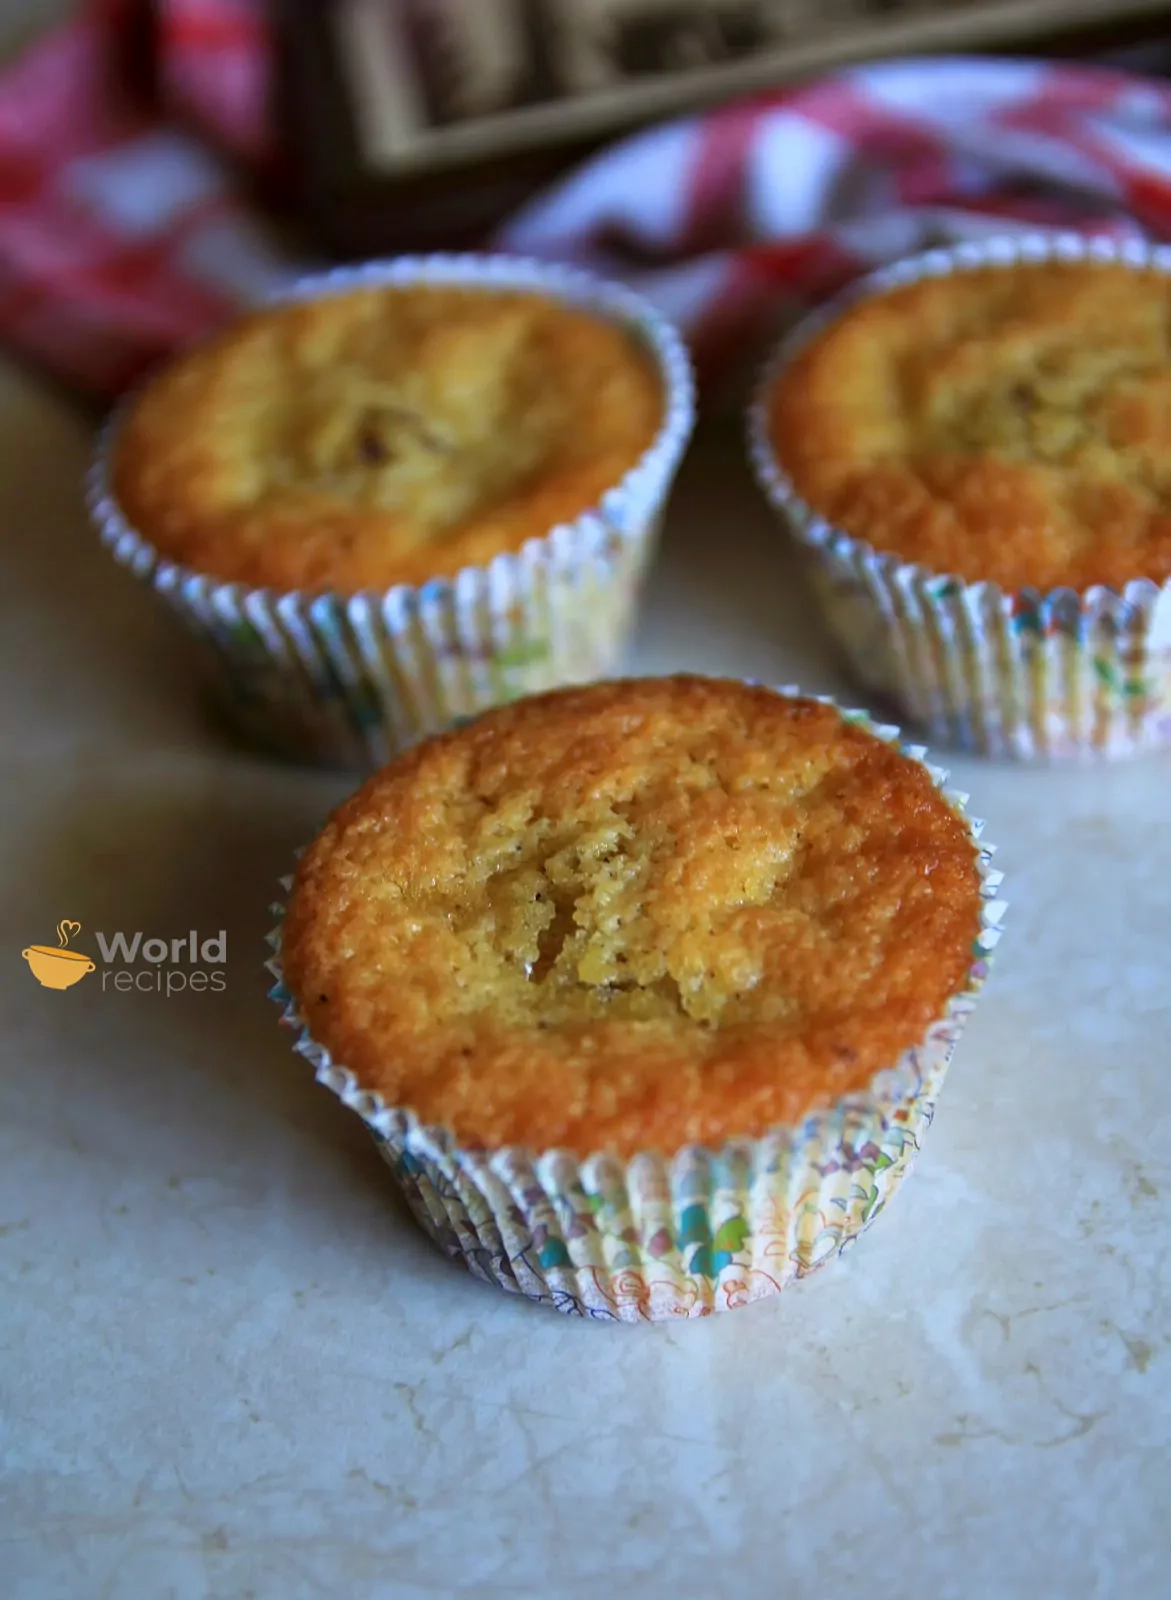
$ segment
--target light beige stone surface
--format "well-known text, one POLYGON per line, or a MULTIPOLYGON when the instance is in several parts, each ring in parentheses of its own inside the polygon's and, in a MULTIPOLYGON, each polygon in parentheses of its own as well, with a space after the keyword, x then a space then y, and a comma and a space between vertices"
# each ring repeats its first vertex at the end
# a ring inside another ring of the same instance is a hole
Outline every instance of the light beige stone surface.
MULTIPOLYGON (((1169 1143, 1170 761, 1083 772, 951 764, 1001 848, 1011 909, 999 967, 959 1054, 917 1174, 852 1256, 776 1301, 696 1324, 632 1330, 569 1320, 490 1291, 447 1265, 401 1213, 363 1128, 310 1078, 276 1025, 260 966, 271 884, 346 782, 267 764, 227 749, 203 722, 183 646, 129 578, 107 565, 78 509, 87 424, 33 385, 9 376, 0 392, 0 805, 0 1004, 5 1040, 0 1100, 0 1591, 24 1600, 341 1596, 819 1596, 862 1586, 891 1597, 1126 1597, 1161 1593, 1170 1552, 1169 1143), (93 930, 228 932, 227 991, 184 997, 102 991, 96 974, 65 994, 38 988, 19 954, 66 916, 93 930)), ((634 665, 654 671, 686 666, 841 689, 804 596, 741 464, 737 439, 707 438, 692 456, 677 494, 634 665)))

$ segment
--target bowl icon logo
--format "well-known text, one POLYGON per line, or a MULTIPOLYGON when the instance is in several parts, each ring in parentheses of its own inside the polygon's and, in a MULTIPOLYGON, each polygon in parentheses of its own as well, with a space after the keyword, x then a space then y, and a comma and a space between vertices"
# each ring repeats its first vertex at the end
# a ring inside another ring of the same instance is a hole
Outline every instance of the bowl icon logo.
POLYGON ((69 988, 95 969, 95 963, 81 952, 69 949, 69 940, 80 932, 81 923, 65 919, 57 925, 58 946, 37 945, 28 947, 22 951, 22 956, 28 963, 33 975, 42 986, 58 990, 69 988))

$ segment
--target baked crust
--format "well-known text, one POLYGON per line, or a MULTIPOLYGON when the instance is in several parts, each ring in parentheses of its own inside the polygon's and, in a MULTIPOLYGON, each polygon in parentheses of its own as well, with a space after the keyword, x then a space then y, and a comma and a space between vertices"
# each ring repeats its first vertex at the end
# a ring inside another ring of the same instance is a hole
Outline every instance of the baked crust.
POLYGON ((447 576, 525 544, 596 505, 651 445, 665 411, 662 386, 652 359, 625 328, 538 294, 451 287, 374 287, 271 308, 247 317, 162 372, 136 401, 116 442, 112 474, 114 494, 130 524, 168 558, 212 577, 275 589, 350 593, 447 576))
POLYGON ((1130 579, 1171 577, 1171 276, 1114 264, 1049 263, 954 272, 864 300, 823 330, 779 376, 770 398, 770 434, 775 454, 807 505, 846 533, 942 575, 994 582, 1006 590, 1124 586, 1130 579))
POLYGON ((972 835, 920 765, 823 705, 736 682, 679 676, 571 688, 506 707, 402 755, 342 805, 300 862, 283 930, 284 973, 313 1037, 383 1100, 453 1129, 464 1143, 631 1153, 756 1135, 868 1083, 920 1039, 965 984, 980 923, 980 883, 972 835))

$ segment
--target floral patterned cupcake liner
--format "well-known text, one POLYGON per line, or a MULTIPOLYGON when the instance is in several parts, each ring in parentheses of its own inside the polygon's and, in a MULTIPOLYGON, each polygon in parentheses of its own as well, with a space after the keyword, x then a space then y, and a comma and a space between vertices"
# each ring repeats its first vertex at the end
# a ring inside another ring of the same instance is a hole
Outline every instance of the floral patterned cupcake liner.
POLYGON ((303 280, 274 298, 275 302, 340 294, 364 286, 438 284, 539 292, 627 326, 655 360, 663 387, 664 413, 658 434, 643 456, 595 508, 512 551, 449 578, 353 595, 275 592, 217 580, 167 560, 127 523, 111 493, 111 456, 124 406, 103 430, 89 483, 90 512, 114 558, 152 586, 203 645, 213 688, 230 724, 251 744, 298 760, 372 768, 415 740, 507 700, 605 674, 625 643, 670 486, 695 420, 690 358, 674 328, 634 292, 575 270, 505 257, 435 255, 344 268, 303 280))
MULTIPOLYGON (((649 1151, 625 1160, 602 1152, 581 1159, 566 1150, 469 1149, 444 1128, 422 1125, 409 1109, 387 1105, 313 1039, 283 978, 280 923, 268 939, 274 953, 267 964, 276 981, 270 996, 283 1006, 282 1021, 298 1034, 294 1048, 312 1064, 319 1080, 364 1119, 418 1222, 444 1252, 482 1280, 567 1313, 630 1322, 707 1315, 771 1295, 830 1261, 871 1224, 905 1178, 930 1124, 952 1052, 984 983, 1005 905, 996 896, 1003 875, 990 866, 994 847, 979 842, 984 824, 970 820, 982 885, 981 925, 965 986, 921 1041, 875 1077, 868 1088, 761 1138, 734 1139, 717 1149, 686 1147, 668 1156, 649 1151)), ((947 773, 926 763, 924 747, 899 744, 897 728, 876 725, 863 711, 839 713, 922 763, 955 811, 962 813, 968 797, 945 788, 947 773)), ((272 906, 283 922, 284 904, 272 906)))
POLYGON ((796 536, 829 626, 861 682, 924 730, 932 741, 992 756, 1029 759, 1125 756, 1171 744, 1171 582, 1131 581, 1122 591, 1106 588, 1005 591, 993 583, 967 583, 878 551, 823 520, 800 498, 773 453, 768 424, 768 398, 778 374, 829 321, 860 300, 933 276, 1026 262, 1094 260, 1171 273, 1171 248, 1058 235, 1026 235, 968 243, 914 257, 866 278, 806 320, 784 339, 765 368, 748 421, 751 463, 767 497, 796 536))

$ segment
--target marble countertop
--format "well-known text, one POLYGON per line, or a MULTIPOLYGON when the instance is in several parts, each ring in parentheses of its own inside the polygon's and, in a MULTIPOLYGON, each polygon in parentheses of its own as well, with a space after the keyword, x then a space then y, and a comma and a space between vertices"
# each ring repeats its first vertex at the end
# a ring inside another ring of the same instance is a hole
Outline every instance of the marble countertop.
MULTIPOLYGON (((893 1600, 1151 1595, 1162 1590, 1171 1553, 1171 1004, 1171 834, 1167 828, 1171 759, 1106 770, 1032 770, 951 762, 1000 849, 1011 909, 996 972, 958 1055, 921 1163, 905 1191, 847 1259, 771 1302, 693 1324, 630 1329, 565 1319, 483 1287, 447 1264, 405 1218, 361 1125, 313 1081, 277 1026, 260 965, 272 883, 347 784, 230 751, 204 723, 181 640, 87 534, 79 503, 87 424, 45 391, 7 375, 0 386, 0 627, 3 1071, 0 1090, 0 1589, 14 1600, 364 1596, 820 1596, 860 1584, 893 1600), (69 917, 88 928, 228 932, 226 990, 186 996, 37 988, 19 954, 69 917)), ((686 464, 631 665, 655 672, 687 665, 837 691, 844 687, 730 437, 710 436, 686 464)))

